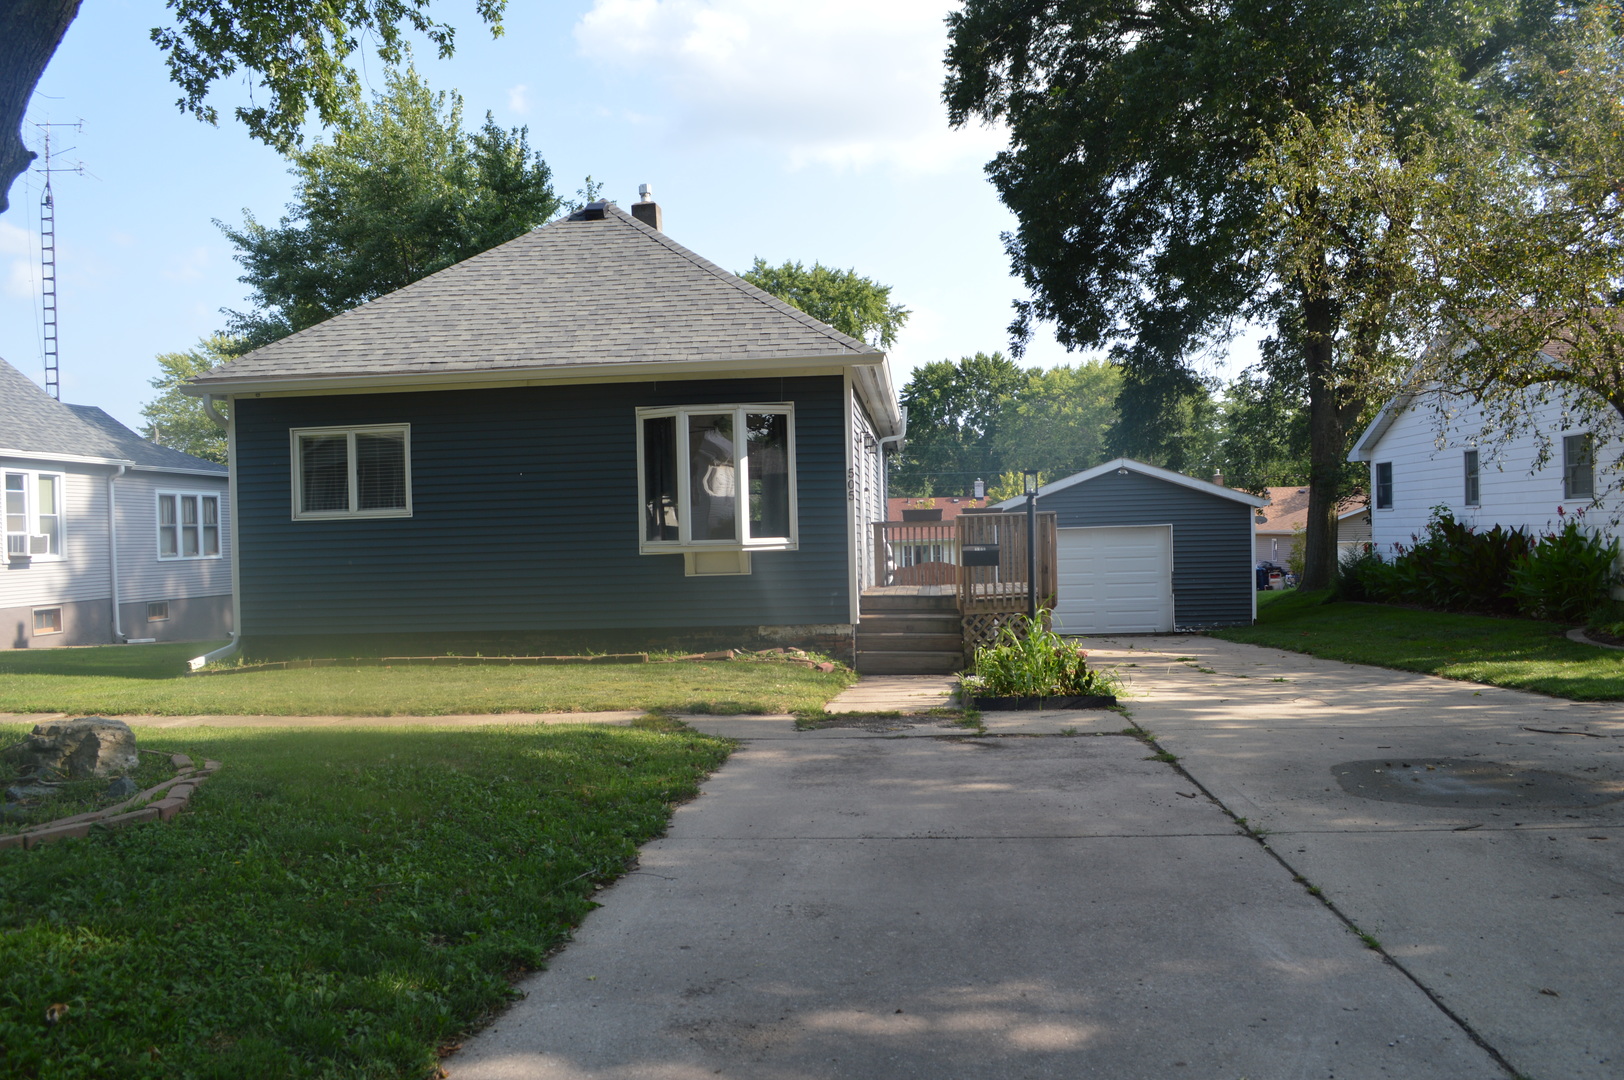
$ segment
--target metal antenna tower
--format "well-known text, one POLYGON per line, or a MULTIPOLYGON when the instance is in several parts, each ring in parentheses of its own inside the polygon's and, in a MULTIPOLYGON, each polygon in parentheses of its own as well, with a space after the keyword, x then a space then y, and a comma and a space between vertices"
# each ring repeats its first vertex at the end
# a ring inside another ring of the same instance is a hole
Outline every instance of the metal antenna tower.
POLYGON ((44 178, 40 207, 40 224, 42 280, 41 290, 45 387, 52 397, 60 400, 59 350, 54 197, 50 178, 54 172, 71 172, 83 174, 83 163, 60 167, 52 167, 51 131, 52 127, 71 127, 77 132, 82 130, 82 120, 73 124, 36 123, 43 136, 42 163, 38 170, 44 178))

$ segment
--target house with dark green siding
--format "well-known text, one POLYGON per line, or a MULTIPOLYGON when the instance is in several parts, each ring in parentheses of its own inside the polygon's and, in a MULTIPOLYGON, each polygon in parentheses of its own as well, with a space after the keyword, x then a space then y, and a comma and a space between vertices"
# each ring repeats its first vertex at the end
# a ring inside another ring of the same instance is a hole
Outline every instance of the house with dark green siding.
POLYGON ((668 238, 652 201, 628 212, 602 202, 199 376, 187 391, 228 405, 236 623, 250 656, 480 653, 510 654, 799 644, 850 658, 860 592, 872 570, 871 523, 884 518, 883 455, 902 435, 903 423, 885 354, 783 303, 668 238))

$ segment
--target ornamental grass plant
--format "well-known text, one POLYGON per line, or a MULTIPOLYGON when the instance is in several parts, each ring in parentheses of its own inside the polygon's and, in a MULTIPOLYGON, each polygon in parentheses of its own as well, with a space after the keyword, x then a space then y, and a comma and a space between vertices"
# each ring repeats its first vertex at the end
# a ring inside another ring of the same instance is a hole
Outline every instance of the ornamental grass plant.
POLYGON ((1040 610, 1036 619, 1020 615, 1002 627, 992 645, 977 647, 973 673, 961 679, 966 696, 1012 697, 1037 697, 1115 695, 1121 693, 1121 681, 1106 672, 1088 667, 1086 651, 1048 629, 1048 611, 1040 610))

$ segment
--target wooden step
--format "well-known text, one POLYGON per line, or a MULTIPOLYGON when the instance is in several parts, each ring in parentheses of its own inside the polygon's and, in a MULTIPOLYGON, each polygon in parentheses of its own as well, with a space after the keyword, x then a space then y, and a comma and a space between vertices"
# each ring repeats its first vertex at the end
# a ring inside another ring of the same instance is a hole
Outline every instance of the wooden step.
POLYGON ((858 649, 856 669, 860 674, 950 674, 960 671, 964 666, 962 652, 867 651, 858 649))
POLYGON ((894 613, 863 614, 858 627, 858 634, 881 633, 962 634, 962 623, 958 615, 894 613))
POLYGON ((860 611, 863 615, 887 613, 899 613, 957 615, 957 598, 951 595, 941 596, 932 595, 878 594, 869 592, 860 596, 860 611))
POLYGON ((911 633, 873 632, 864 625, 858 628, 856 644, 858 651, 907 652, 963 652, 963 635, 956 629, 950 633, 911 633))

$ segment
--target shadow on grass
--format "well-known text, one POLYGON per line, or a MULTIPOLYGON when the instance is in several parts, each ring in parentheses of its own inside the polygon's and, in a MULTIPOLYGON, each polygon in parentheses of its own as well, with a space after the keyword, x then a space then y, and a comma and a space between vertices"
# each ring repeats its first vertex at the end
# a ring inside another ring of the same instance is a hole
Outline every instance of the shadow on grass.
POLYGON ((187 669, 187 661, 224 645, 223 641, 138 645, 114 645, 73 648, 11 650, 0 653, 0 677, 9 674, 84 676, 100 676, 137 679, 167 680, 179 678, 187 669))

